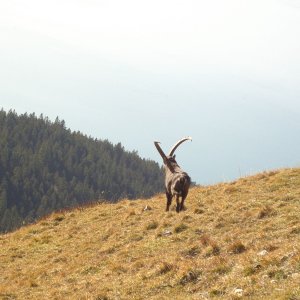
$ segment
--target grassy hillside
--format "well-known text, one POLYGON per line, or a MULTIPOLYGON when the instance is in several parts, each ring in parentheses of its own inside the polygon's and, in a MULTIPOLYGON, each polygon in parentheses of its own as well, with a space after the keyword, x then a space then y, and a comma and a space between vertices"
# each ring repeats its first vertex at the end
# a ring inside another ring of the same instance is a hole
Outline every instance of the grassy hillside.
POLYGON ((300 169, 289 169, 265 173, 241 179, 235 182, 205 187, 196 187, 191 190, 186 202, 187 210, 179 214, 174 211, 165 213, 165 198, 163 194, 149 200, 123 201, 116 204, 100 204, 90 207, 54 214, 33 225, 22 228, 15 232, 0 236, 0 299, 208 299, 212 298, 233 299, 300 299, 300 169))

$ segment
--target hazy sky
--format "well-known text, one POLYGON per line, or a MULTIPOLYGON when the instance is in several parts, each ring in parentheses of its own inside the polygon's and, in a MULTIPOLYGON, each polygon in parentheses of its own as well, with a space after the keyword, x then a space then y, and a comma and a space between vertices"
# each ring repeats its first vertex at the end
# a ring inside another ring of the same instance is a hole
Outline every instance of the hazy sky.
POLYGON ((177 160, 197 183, 205 184, 232 179, 264 170, 300 165, 300 0, 186 0, 182 1, 170 0, 122 0, 56 0, 49 1, 35 0, 0 0, 0 106, 6 110, 15 109, 18 113, 29 112, 41 113, 53 120, 58 116, 66 121, 66 126, 99 139, 108 139, 114 143, 121 142, 127 150, 137 150, 142 157, 153 159, 161 163, 160 158, 153 145, 153 140, 159 140, 166 151, 181 137, 189 135, 193 137, 193 142, 183 144, 177 151, 177 160))

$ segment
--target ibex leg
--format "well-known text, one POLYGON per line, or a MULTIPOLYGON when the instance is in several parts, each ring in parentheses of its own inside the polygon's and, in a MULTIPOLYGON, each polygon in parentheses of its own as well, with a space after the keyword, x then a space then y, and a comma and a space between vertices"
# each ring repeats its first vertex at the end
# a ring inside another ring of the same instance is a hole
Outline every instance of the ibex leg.
POLYGON ((180 210, 181 212, 184 208, 184 201, 186 197, 182 197, 182 200, 180 204, 180 210))
POLYGON ((181 205, 180 202, 179 195, 176 195, 176 212, 179 213, 181 209, 181 205))
POLYGON ((167 202, 166 211, 170 211, 169 210, 172 200, 172 194, 171 194, 167 192, 166 191, 167 202))
POLYGON ((180 210, 183 210, 184 208, 184 202, 188 194, 188 188, 183 192, 182 197, 182 199, 180 207, 180 210))

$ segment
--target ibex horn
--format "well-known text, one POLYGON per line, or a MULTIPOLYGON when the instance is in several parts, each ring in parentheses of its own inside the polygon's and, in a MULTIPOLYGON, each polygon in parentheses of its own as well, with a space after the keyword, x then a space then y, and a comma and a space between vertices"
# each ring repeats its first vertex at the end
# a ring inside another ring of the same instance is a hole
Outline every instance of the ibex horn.
POLYGON ((186 137, 182 139, 177 142, 171 149, 168 155, 171 156, 173 156, 175 151, 179 145, 188 140, 191 140, 192 142, 192 138, 190 137, 186 137))
POLYGON ((167 158, 165 154, 159 145, 160 142, 154 142, 155 146, 160 154, 163 160, 164 164, 168 167, 171 172, 174 172, 174 169, 167 158))
POLYGON ((154 142, 155 146, 160 154, 164 161, 168 159, 167 158, 165 154, 159 145, 160 143, 161 142, 156 142, 158 141, 154 142))

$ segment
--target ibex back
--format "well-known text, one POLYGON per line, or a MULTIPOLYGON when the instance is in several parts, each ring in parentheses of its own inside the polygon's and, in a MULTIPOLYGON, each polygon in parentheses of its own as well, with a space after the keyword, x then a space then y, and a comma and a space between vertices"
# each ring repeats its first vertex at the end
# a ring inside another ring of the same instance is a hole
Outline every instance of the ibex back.
POLYGON ((176 161, 174 153, 178 146, 182 143, 187 140, 192 140, 191 137, 187 137, 180 140, 174 145, 167 156, 165 154, 159 145, 159 142, 154 142, 155 146, 163 159, 165 167, 165 187, 166 191, 167 201, 166 211, 169 211, 170 206, 173 198, 175 195, 177 204, 176 207, 176 211, 179 212, 184 209, 184 202, 188 194, 189 189, 191 181, 191 179, 187 173, 182 170, 176 161), (181 196, 181 202, 179 201, 181 196))

